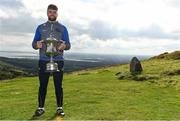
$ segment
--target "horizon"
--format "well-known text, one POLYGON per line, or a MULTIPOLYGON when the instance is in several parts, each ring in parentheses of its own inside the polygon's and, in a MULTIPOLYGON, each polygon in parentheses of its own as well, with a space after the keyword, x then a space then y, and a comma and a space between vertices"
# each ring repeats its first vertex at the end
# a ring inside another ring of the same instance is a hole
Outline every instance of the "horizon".
MULTIPOLYGON (((134 54, 114 54, 106 53, 108 54, 104 53, 95 53, 81 52, 67 52, 63 54, 65 54, 71 55, 72 54, 84 54, 97 55, 114 55, 127 56, 157 56, 155 55, 144 55, 138 54, 140 55, 134 54)), ((18 51, 20 50, 15 51, 17 50, 13 51, 14 50, 6 51, 1 51, 0 49, 0 52, 6 52, 10 53, 9 52, 16 53, 20 52, 18 53, 28 53, 35 54, 39 54, 39 51, 38 50, 34 52, 35 51, 18 51)), ((161 54, 163 53, 158 53, 161 54)), ((0 56, 1 58, 1 54, 0 56)))

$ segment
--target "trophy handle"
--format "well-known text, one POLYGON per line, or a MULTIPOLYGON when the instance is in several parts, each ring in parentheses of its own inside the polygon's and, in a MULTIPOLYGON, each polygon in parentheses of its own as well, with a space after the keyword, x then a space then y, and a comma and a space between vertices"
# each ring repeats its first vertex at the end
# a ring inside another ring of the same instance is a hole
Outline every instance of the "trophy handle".
POLYGON ((58 43, 56 47, 56 50, 60 52, 61 52, 58 48, 61 44, 62 43, 66 44, 64 43, 66 42, 62 40, 58 40, 58 42, 56 43, 58 43))

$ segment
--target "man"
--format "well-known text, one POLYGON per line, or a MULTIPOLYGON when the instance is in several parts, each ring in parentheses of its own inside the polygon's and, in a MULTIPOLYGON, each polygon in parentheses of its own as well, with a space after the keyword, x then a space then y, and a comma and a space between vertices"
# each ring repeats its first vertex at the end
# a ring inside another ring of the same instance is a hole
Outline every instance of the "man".
POLYGON ((62 107, 63 103, 63 90, 62 86, 63 74, 63 68, 64 64, 63 53, 64 50, 69 50, 71 46, 70 42, 69 41, 69 37, 68 32, 65 26, 56 21, 58 15, 57 10, 58 12, 58 9, 56 5, 50 4, 47 9, 48 22, 42 24, 37 27, 33 42, 32 41, 32 46, 35 50, 39 49, 39 73, 38 71, 39 77, 39 83, 38 102, 38 108, 35 112, 35 116, 41 116, 45 111, 44 107, 46 94, 47 90, 47 87, 50 74, 49 72, 45 71, 46 69, 46 64, 50 61, 50 57, 46 56, 45 53, 46 47, 44 42, 43 41, 47 39, 47 38, 51 36, 56 39, 59 40, 63 40, 64 42, 57 47, 60 54, 52 59, 58 64, 58 68, 60 71, 52 73, 54 82, 55 90, 57 105, 57 109, 56 113, 59 115, 64 116, 65 114, 63 111, 62 107))

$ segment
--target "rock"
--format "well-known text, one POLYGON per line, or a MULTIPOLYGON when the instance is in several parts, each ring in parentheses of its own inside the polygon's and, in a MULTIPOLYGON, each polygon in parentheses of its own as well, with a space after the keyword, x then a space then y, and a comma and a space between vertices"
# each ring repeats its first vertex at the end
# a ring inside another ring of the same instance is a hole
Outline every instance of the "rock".
POLYGON ((130 63, 130 72, 134 74, 142 72, 143 71, 140 61, 136 58, 138 57, 133 57, 130 63))

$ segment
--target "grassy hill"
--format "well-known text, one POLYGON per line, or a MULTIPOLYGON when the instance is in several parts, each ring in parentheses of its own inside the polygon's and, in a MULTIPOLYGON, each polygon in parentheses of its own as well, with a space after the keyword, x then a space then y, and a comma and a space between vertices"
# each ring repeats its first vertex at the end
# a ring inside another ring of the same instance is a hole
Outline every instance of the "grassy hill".
POLYGON ((170 53, 166 52, 161 54, 157 56, 150 58, 153 59, 176 59, 176 60, 180 59, 180 51, 175 51, 170 53))
MULTIPOLYGON (((180 68, 180 60, 176 59, 150 59, 142 62, 143 69, 144 69, 143 73, 139 74, 138 77, 146 77, 141 80, 136 81, 132 78, 127 77, 120 80, 118 76, 125 75, 125 77, 129 74, 129 64, 100 68, 83 70, 64 75, 63 86, 64 84, 64 109, 66 116, 62 119, 69 120, 73 119, 80 120, 86 119, 91 120, 125 119, 134 120, 143 120, 152 119, 156 120, 163 119, 180 120, 180 76, 179 72, 180 68), (118 72, 121 75, 117 75, 118 72)), ((37 107, 38 77, 25 77, 21 78, 17 78, 10 80, 5 80, 0 83, 0 119, 23 119, 27 120, 32 118, 34 111, 37 107)), ((54 115, 56 108, 56 102, 55 98, 53 82, 52 77, 49 81, 48 90, 46 100, 46 107, 45 105, 46 112, 43 116, 37 119, 43 120, 56 119, 54 115)))
POLYGON ((20 58, 12 58, 0 57, 0 81, 2 80, 15 78, 18 77, 37 76, 37 60, 32 59, 20 58))
POLYGON ((2 61, 0 59, 0 80, 9 79, 10 79, 21 76, 27 76, 30 74, 26 71, 24 71, 24 69, 10 64, 2 61))
MULTIPOLYGON (((120 64, 129 62, 132 56, 130 55, 100 55, 92 54, 88 55, 82 54, 73 54, 66 57, 68 57, 67 60, 65 58, 65 65, 64 72, 68 73, 70 72, 77 71, 89 68, 100 67, 102 67, 108 65, 120 64)), ((18 77, 37 76, 38 66, 38 60, 34 58, 17 58, 0 57, 0 81, 6 79, 10 79, 18 77), (18 74, 15 72, 22 72, 23 73, 18 74)), ((140 60, 143 60, 148 58, 150 56, 138 56, 140 60)))

